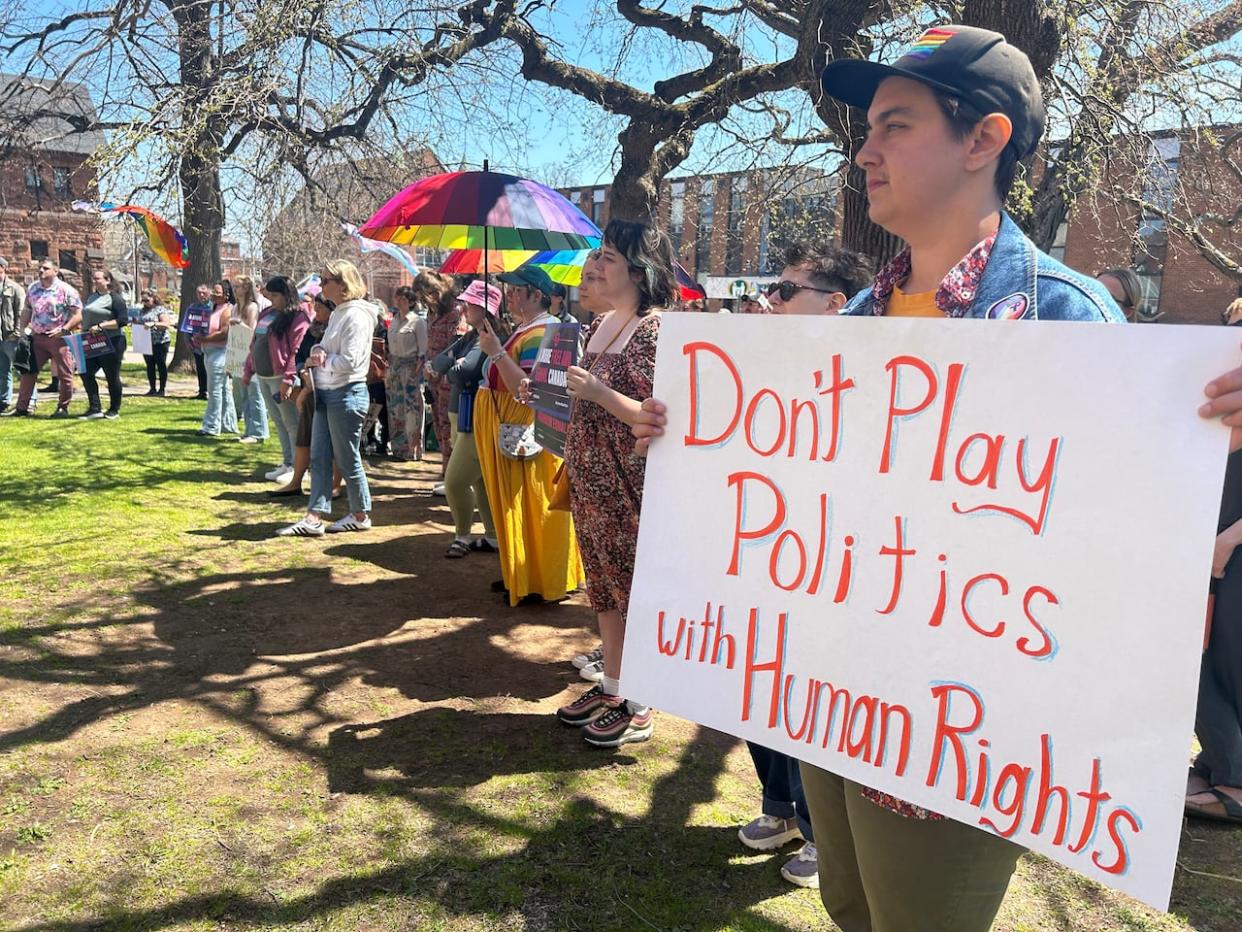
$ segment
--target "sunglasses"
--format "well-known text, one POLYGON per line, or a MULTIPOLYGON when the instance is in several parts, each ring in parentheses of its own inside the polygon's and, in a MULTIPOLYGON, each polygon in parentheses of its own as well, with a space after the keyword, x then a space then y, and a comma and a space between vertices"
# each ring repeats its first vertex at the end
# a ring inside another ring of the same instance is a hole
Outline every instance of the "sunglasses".
POLYGON ((782 280, 771 285, 766 292, 769 297, 778 294, 782 302, 789 302, 797 294, 804 290, 818 293, 829 294, 837 293, 838 289, 822 288, 800 284, 786 280, 782 280))
POLYGON ((332 282, 339 283, 343 283, 343 279, 337 276, 331 275, 320 275, 320 280, 321 284, 324 284, 332 282))

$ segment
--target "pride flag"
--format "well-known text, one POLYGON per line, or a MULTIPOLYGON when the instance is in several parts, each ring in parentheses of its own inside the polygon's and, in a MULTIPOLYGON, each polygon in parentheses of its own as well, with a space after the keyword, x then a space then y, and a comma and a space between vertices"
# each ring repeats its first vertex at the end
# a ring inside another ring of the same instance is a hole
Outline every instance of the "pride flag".
POLYGON ((126 204, 120 205, 104 202, 97 206, 87 201, 74 201, 73 206, 76 210, 95 211, 129 216, 143 231, 152 252, 159 258, 175 268, 183 269, 189 266, 188 244, 184 235, 167 221, 147 208, 126 204))

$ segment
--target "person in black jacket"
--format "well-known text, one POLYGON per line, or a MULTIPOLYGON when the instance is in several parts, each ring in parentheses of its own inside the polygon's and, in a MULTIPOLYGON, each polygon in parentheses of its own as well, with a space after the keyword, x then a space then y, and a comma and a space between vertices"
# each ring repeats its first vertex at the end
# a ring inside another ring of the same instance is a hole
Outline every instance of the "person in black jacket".
POLYGON ((86 369, 81 375, 88 398, 88 410, 84 419, 118 418, 122 400, 121 365, 127 344, 124 329, 128 321, 127 305, 115 287, 113 273, 100 269, 92 273, 93 293, 84 301, 82 316, 82 332, 85 350, 91 337, 104 337, 110 348, 101 354, 87 356, 86 369), (96 374, 103 369, 110 397, 109 409, 102 411, 96 374))

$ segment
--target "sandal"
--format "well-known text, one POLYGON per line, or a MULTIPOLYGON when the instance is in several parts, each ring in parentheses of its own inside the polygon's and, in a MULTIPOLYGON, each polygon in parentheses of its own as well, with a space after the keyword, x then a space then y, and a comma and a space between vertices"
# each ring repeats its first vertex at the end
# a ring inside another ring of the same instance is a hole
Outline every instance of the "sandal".
POLYGON ((446 550, 445 557, 449 559, 459 559, 469 555, 471 549, 470 545, 466 541, 459 539, 455 539, 446 550))
POLYGON ((1217 788, 1213 787, 1206 791, 1215 797, 1216 802, 1205 804, 1185 802, 1185 811, 1188 816, 1214 821, 1233 823, 1242 823, 1242 803, 1217 788))
POLYGON ((493 553, 497 552, 497 548, 493 545, 485 538, 475 538, 469 545, 471 550, 478 552, 482 552, 493 553))

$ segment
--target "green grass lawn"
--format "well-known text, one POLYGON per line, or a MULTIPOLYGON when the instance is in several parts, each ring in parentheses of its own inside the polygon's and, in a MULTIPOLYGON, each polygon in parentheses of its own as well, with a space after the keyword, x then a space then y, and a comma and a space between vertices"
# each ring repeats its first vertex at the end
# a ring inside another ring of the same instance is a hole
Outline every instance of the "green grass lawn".
MULTIPOLYGON (((202 402, 128 397, 119 421, 4 419, 0 433, 0 927, 43 930, 130 929, 830 929, 815 892, 792 890, 778 875, 785 856, 751 854, 737 842, 736 827, 758 813, 759 790, 744 747, 735 740, 662 715, 653 741, 613 753, 592 751, 551 716, 582 684, 566 659, 593 643, 592 617, 583 603, 512 611, 488 592, 496 562, 478 554, 452 564, 441 557, 449 538, 446 506, 426 493, 437 472, 433 464, 373 464, 376 528, 371 534, 311 541, 271 539, 305 502, 268 500, 262 475, 279 454, 274 440, 260 448, 195 436, 202 402)), ((1036 857, 1024 858, 996 928, 1006 930, 1242 930, 1242 841, 1234 831, 1195 824, 1185 831, 1172 913, 1163 916, 1036 857)), ((126 369, 129 384, 146 386, 140 370, 126 369)))

